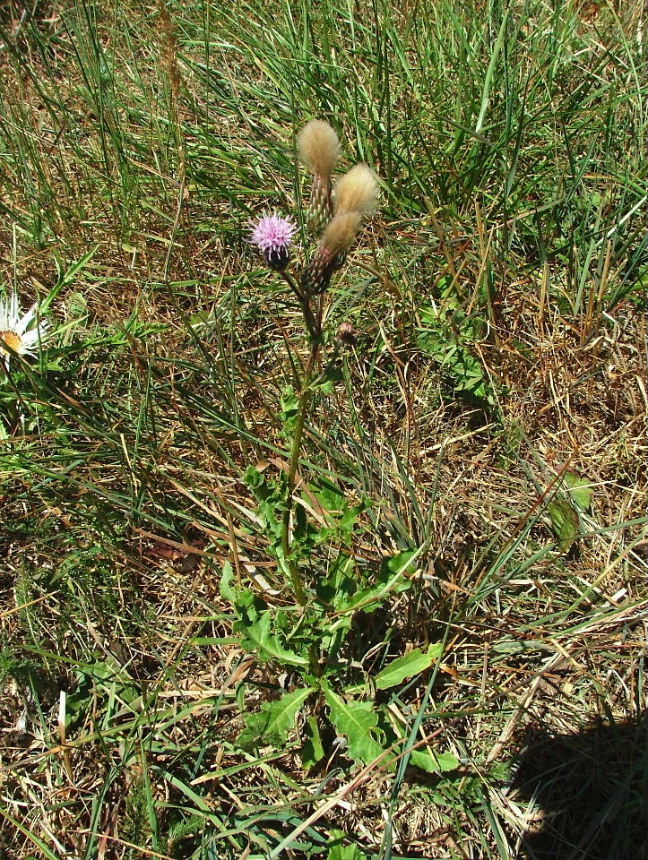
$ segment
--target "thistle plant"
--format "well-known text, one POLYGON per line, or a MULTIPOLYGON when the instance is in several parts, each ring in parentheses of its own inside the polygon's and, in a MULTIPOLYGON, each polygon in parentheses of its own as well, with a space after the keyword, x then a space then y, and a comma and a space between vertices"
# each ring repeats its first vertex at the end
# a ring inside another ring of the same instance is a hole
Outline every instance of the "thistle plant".
MULTIPOLYGON (((283 745, 298 716, 313 698, 318 698, 305 730, 302 758, 306 770, 320 766, 326 755, 318 727, 323 723, 332 726, 338 736, 348 738, 348 757, 359 763, 382 761, 385 767, 396 767, 393 751, 407 737, 382 705, 357 697, 358 688, 345 689, 354 673, 345 650, 356 612, 373 612, 394 594, 410 588, 412 565, 422 548, 387 555, 380 565, 368 565, 355 556, 356 530, 363 528, 361 516, 371 505, 366 498, 349 500, 341 489, 321 476, 297 481, 304 433, 316 404, 314 394, 329 392, 338 351, 356 344, 355 328, 346 320, 329 333, 326 313, 330 286, 359 235, 364 220, 376 210, 379 186, 374 172, 364 164, 356 165, 334 185, 332 176, 340 146, 334 131, 323 121, 311 121, 298 137, 300 157, 311 174, 310 221, 320 232, 309 258, 293 253, 294 221, 275 214, 262 217, 252 230, 252 242, 260 249, 267 265, 285 281, 302 313, 308 350, 306 361, 292 361, 297 385, 284 389, 281 401, 282 432, 287 445, 288 466, 278 480, 252 467, 247 470, 246 479, 258 501, 259 522, 298 607, 283 599, 273 606, 256 591, 245 587, 226 563, 221 580, 221 593, 233 606, 236 618, 232 630, 241 637, 241 645, 262 663, 274 663, 300 676, 295 688, 244 717, 245 727, 237 741, 243 749, 283 745), (314 502, 320 514, 316 519, 309 514, 314 502)), ((377 689, 386 689, 430 667, 440 657, 441 647, 435 644, 392 661, 375 679, 377 689)), ((455 761, 418 749, 411 751, 411 762, 431 773, 456 766, 455 761)))
MULTIPOLYGON (((313 707, 303 732, 302 761, 307 770, 321 766, 327 755, 319 726, 349 740, 346 755, 359 764, 382 762, 382 767, 396 769, 395 750, 410 738, 386 707, 359 694, 353 659, 355 614, 373 612, 394 596, 410 589, 414 564, 423 547, 386 554, 378 564, 356 554, 358 532, 367 528, 363 515, 372 505, 367 497, 349 499, 336 483, 322 475, 298 476, 305 432, 320 396, 332 390, 339 351, 356 345, 356 332, 348 320, 329 330, 327 313, 329 290, 359 235, 364 220, 376 211, 379 181, 366 164, 357 164, 333 185, 333 171, 339 152, 339 141, 332 128, 319 120, 309 123, 298 137, 300 158, 311 174, 310 223, 319 225, 310 255, 294 249, 295 225, 291 219, 275 214, 263 216, 253 227, 251 237, 269 267, 284 280, 302 314, 307 355, 305 360, 290 360, 296 382, 282 391, 280 415, 288 465, 278 478, 249 466, 245 478, 258 502, 259 521, 288 592, 277 601, 244 584, 229 562, 224 567, 219 590, 234 609, 233 634, 240 636, 241 647, 262 663, 275 664, 295 679, 294 688, 262 704, 259 711, 244 714, 245 727, 236 741, 243 750, 269 745, 282 748, 300 713, 313 707)), ((430 667, 440 656, 443 646, 433 642, 426 651, 416 649, 390 663, 375 679, 376 689, 384 690, 430 667)), ((407 753, 408 761, 431 773, 457 766, 454 757, 444 760, 430 750, 418 750, 424 739, 407 753)))
MULTIPOLYGON (((301 309, 310 345, 309 355, 300 380, 291 429, 291 440, 282 520, 279 559, 291 582, 296 599, 303 606, 307 600, 306 591, 298 564, 291 554, 291 525, 294 492, 305 424, 324 335, 323 328, 325 296, 335 272, 341 267, 359 232, 364 218, 375 211, 378 197, 378 183, 374 173, 366 165, 358 164, 338 181, 333 195, 332 173, 339 155, 340 145, 335 131, 322 120, 311 120, 297 136, 300 158, 311 174, 312 182, 310 211, 312 225, 326 225, 310 260, 298 276, 289 270, 295 228, 292 220, 274 215, 262 217, 253 228, 252 241, 263 254, 268 266, 281 274, 293 293, 301 309)), ((349 332, 345 329, 337 338, 337 346, 351 343, 349 332)))

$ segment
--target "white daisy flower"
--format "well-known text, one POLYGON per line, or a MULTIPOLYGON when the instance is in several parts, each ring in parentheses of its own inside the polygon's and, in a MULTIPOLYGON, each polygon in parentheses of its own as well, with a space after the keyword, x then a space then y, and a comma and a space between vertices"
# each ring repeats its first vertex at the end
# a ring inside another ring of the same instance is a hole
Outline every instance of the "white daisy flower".
POLYGON ((50 324, 46 321, 39 321, 37 325, 32 326, 33 321, 37 317, 38 305, 34 304, 28 312, 22 314, 18 301, 18 296, 14 293, 5 297, 0 297, 0 361, 9 366, 10 354, 9 349, 22 356, 35 356, 45 339, 50 324))

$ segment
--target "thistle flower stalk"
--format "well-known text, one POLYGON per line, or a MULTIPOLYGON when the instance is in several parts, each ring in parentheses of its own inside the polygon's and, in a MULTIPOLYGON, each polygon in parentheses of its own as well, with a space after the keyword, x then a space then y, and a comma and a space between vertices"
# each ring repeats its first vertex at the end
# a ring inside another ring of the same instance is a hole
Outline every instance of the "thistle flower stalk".
MULTIPOLYGON (((360 230, 364 218, 376 210, 379 188, 376 175, 366 164, 358 164, 338 181, 333 195, 332 175, 338 159, 340 147, 336 133, 328 123, 320 120, 310 120, 298 135, 297 144, 300 159, 312 176, 309 216, 312 224, 323 232, 312 258, 298 279, 290 270, 291 248, 296 227, 291 220, 274 215, 265 216, 253 228, 251 239, 263 254, 269 267, 280 273, 299 303, 310 342, 310 351, 302 373, 296 370, 299 389, 296 419, 293 425, 285 487, 285 501, 282 514, 280 565, 289 578, 295 598, 302 607, 308 600, 298 561, 290 555, 294 551, 291 529, 295 489, 306 422, 310 411, 312 393, 321 349, 325 303, 321 298, 329 286, 334 273, 342 265, 360 230)), ((355 345, 356 335, 352 325, 347 322, 338 328, 333 360, 341 347, 355 345)))

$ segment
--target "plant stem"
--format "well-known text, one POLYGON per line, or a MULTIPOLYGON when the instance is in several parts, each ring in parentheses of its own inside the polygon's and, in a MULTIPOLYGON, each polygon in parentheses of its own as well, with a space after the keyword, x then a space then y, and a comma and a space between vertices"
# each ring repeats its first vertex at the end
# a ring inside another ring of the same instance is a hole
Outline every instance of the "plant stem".
POLYGON ((293 506, 293 495, 298 467, 304 428, 310 397, 310 387, 320 345, 319 338, 312 341, 310 353, 304 374, 299 398, 295 430, 292 441, 290 459, 287 480, 286 505, 283 515, 282 524, 282 551, 296 598, 300 605, 304 606, 307 600, 297 562, 289 559, 290 547, 290 525, 293 506))
POLYGON ((306 327, 310 336, 313 341, 319 341, 321 337, 321 321, 318 322, 313 313, 308 296, 303 293, 297 285, 294 278, 285 270, 280 273, 285 281, 286 281, 298 300, 303 314, 306 327))

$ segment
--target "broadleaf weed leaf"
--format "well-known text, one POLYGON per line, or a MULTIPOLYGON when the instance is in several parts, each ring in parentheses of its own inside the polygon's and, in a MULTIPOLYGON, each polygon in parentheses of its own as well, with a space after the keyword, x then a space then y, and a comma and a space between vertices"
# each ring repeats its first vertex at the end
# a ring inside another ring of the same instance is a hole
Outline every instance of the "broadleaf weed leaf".
POLYGON ((260 711, 245 716, 245 728, 238 737, 238 744, 242 749, 247 750, 255 749, 265 745, 271 745, 278 749, 282 747, 286 741, 289 733, 294 727, 297 716, 309 696, 313 691, 313 687, 308 687, 283 695, 280 699, 262 704, 260 711))

